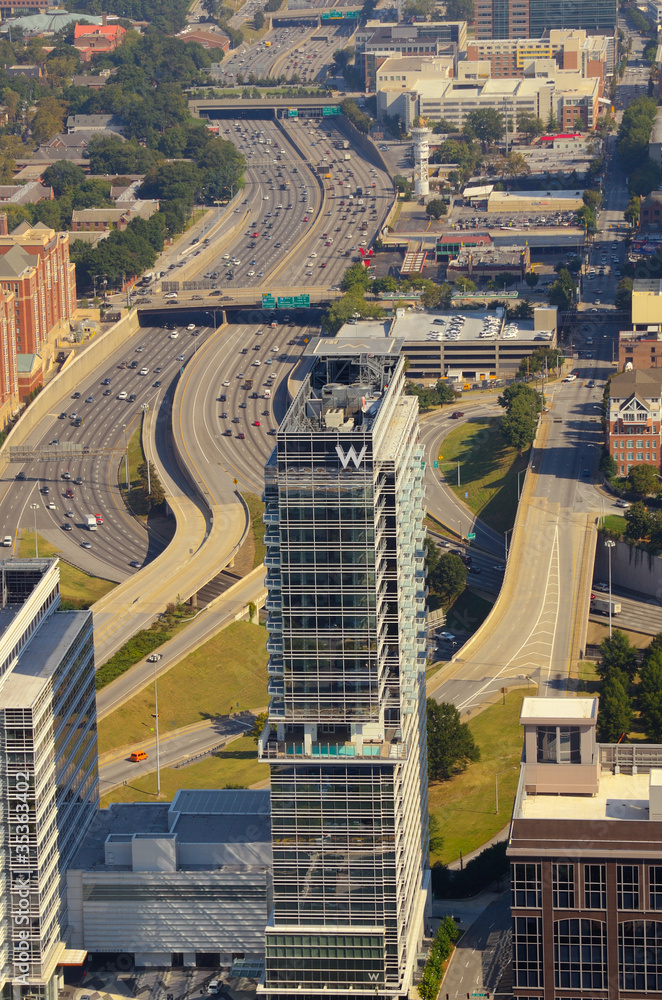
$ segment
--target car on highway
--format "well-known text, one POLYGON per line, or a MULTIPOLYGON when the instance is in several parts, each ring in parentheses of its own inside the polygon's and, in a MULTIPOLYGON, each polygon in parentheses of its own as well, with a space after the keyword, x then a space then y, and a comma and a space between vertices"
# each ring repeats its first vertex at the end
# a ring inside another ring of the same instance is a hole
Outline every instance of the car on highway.
POLYGON ((71 397, 73 399, 79 399, 81 395, 81 393, 79 392, 74 392, 71 397))
POLYGON ((245 439, 245 433, 243 432, 239 432, 237 436, 238 438, 242 440, 245 439))
POLYGON ((129 759, 132 762, 140 762, 144 761, 148 759, 148 754, 144 751, 135 751, 130 754, 129 759))
POLYGON ((73 510, 70 509, 65 512, 65 516, 69 518, 73 518, 75 515, 73 510))
POLYGON ((40 488, 40 492, 44 495, 48 495, 50 492, 50 487, 48 486, 44 486, 40 488))
POLYGON ((609 593, 609 587, 607 583, 603 582, 598 582, 593 584, 593 590, 598 591, 604 593, 609 593))
POLYGON ((169 292, 164 295, 165 299, 169 300, 173 300, 178 299, 178 294, 175 292, 169 292))
POLYGON ((260 421, 258 420, 256 420, 253 422, 253 426, 258 427, 260 426, 260 421))
POLYGON ((23 471, 19 471, 16 476, 16 480, 20 481, 24 481, 26 479, 26 475, 23 471))
POLYGON ((95 517, 97 525, 101 525, 104 523, 104 519, 100 513, 94 513, 93 516, 95 517))
POLYGON ((47 509, 55 510, 56 508, 57 510, 56 505, 53 501, 50 501, 45 505, 47 509))
POLYGON ((146 367, 140 368, 139 375, 144 376, 148 375, 149 371, 146 367))
POLYGON ((58 419, 67 419, 68 415, 67 413, 63 411, 63 412, 60 413, 58 419))
POLYGON ((72 487, 68 487, 65 492, 64 495, 67 499, 73 499, 75 496, 74 491, 70 488, 72 487))
POLYGON ((81 543, 81 547, 88 549, 91 549, 92 545, 89 541, 84 541, 82 542, 81 543))
POLYGON ((464 412, 462 411, 455 411, 450 415, 450 419, 460 419, 464 416, 464 412))
POLYGON ((147 658, 147 662, 157 662, 161 660, 163 656, 163 654, 157 653, 151 653, 147 658))
POLYGON ((495 564, 493 567, 494 570, 500 572, 504 572, 505 570, 505 565, 503 564, 495 564))
POLYGON ((94 397, 91 395, 87 397, 85 401, 87 403, 94 403, 94 397))
POLYGON ((61 529, 65 531, 72 531, 73 527, 70 523, 66 522, 61 525, 61 529))
POLYGON ((179 335, 178 331, 174 331, 169 334, 169 339, 173 340, 178 339, 179 335))
POLYGON ((435 633, 436 638, 445 641, 451 641, 449 642, 455 641, 456 638, 454 634, 448 631, 439 631, 435 633))
POLYGON ((615 506, 624 509, 629 509, 631 505, 630 503, 621 498, 620 498, 615 501, 615 506))
POLYGON ((119 400, 126 400, 128 395, 126 391, 122 391, 117 394, 116 399, 119 400))
POLYGON ((139 568, 141 567, 141 563, 137 560, 133 560, 128 564, 133 568, 139 568))
POLYGON ((187 325, 187 331, 191 332, 192 331, 196 330, 196 325, 193 323, 191 323, 187 325))
POLYGON ((107 396, 111 395, 112 391, 112 390, 108 388, 102 393, 103 396, 107 396))

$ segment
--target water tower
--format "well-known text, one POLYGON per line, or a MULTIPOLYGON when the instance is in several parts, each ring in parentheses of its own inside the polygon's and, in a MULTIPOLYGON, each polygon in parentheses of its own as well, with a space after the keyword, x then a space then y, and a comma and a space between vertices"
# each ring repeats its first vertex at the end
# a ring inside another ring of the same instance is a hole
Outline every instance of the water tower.
POLYGON ((429 138, 431 131, 428 127, 413 127, 411 133, 413 141, 414 169, 414 192, 416 197, 428 196, 429 192, 428 163, 429 157, 429 138))

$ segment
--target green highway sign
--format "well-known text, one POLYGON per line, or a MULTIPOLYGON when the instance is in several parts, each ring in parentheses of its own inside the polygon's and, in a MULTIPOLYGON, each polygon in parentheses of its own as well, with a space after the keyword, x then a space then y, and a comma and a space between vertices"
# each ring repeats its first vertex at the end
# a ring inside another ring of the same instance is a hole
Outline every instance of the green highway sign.
POLYGON ((356 10, 358 11, 347 11, 345 16, 349 19, 355 19, 359 17, 360 13, 360 11, 356 10))
POLYGON ((474 533, 468 533, 467 536, 466 536, 469 541, 475 540, 476 536, 476 534, 474 533))
POLYGON ((294 296, 293 300, 293 304, 295 308, 306 308, 310 306, 310 298, 309 294, 303 294, 298 296, 294 296))
POLYGON ((272 309, 276 307, 276 303, 275 299, 272 295, 268 294, 262 294, 262 308, 272 309))
POLYGON ((438 460, 436 460, 433 462, 433 466, 435 469, 439 467, 439 464, 438 460))
POLYGON ((339 106, 324 106, 322 110, 323 117, 330 116, 339 115, 342 113, 339 106))
POLYGON ((288 118, 298 118, 298 109, 296 108, 288 108, 287 110, 288 118))
POLYGON ((293 308, 293 297, 288 296, 286 297, 278 297, 277 304, 278 308, 293 308))

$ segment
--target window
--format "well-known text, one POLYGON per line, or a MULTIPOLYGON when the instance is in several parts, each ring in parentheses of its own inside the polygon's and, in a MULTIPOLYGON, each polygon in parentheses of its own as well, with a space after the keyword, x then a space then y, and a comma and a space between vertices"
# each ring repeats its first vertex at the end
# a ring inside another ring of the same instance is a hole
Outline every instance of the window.
POLYGON ((662 866, 649 866, 649 908, 652 910, 662 910, 662 866))
POLYGON ((607 967, 605 927, 603 923, 595 920, 573 918, 554 922, 554 951, 555 983, 556 987, 565 988, 602 989, 606 985, 607 967))
POLYGON ((617 905, 619 909, 639 909, 639 867, 635 865, 617 865, 617 905))
POLYGON ((537 730, 537 763, 580 763, 580 744, 581 738, 579 729, 574 727, 539 726, 537 730))
POLYGON ((606 881, 605 866, 597 864, 586 864, 584 867, 584 906, 588 909, 606 909, 606 881))
POLYGON ((644 456, 643 457, 643 452, 637 452, 636 455, 636 460, 638 461, 642 461, 644 456))
POLYGON ((627 921, 619 924, 619 974, 620 988, 625 990, 656 991, 662 990, 662 922, 652 921, 627 921))
POLYGON ((512 863, 511 868, 512 903, 513 907, 538 907, 542 905, 541 898, 541 864, 527 863, 512 863))
POLYGON ((553 906, 556 908, 574 908, 575 904, 574 873, 574 865, 570 864, 552 864, 552 871, 553 897, 553 906))
POLYGON ((513 917, 513 985, 518 987, 543 986, 542 951, 542 919, 538 917, 513 917))

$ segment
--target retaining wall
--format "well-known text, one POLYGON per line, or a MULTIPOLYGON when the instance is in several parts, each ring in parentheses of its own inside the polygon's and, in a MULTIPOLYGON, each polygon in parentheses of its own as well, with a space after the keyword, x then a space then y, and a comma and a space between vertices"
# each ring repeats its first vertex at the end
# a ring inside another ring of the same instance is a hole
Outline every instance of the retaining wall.
MULTIPOLYGON (((655 556, 641 548, 618 540, 611 551, 612 585, 635 591, 651 597, 662 604, 662 556, 655 556)), ((595 562, 594 579, 607 582, 609 569, 608 560, 608 551, 604 543, 604 536, 599 534, 595 562)))

